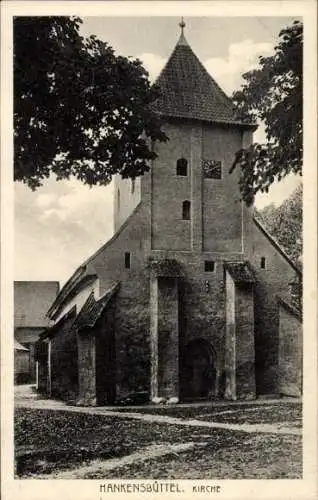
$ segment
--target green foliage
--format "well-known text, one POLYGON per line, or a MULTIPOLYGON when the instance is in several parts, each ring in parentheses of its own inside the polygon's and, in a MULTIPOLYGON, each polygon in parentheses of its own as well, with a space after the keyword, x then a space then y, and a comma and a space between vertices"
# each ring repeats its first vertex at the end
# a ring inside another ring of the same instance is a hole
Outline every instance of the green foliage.
POLYGON ((300 185, 277 209, 274 204, 268 205, 258 213, 269 231, 286 251, 289 256, 299 265, 301 264, 302 246, 302 186, 300 185))
POLYGON ((35 189, 53 172, 58 179, 68 178, 72 175, 86 184, 107 184, 114 173, 120 173, 124 177, 136 177, 149 169, 149 161, 156 156, 149 146, 150 142, 156 140, 162 141, 167 139, 160 129, 160 122, 149 106, 157 98, 157 90, 150 86, 148 74, 139 61, 115 55, 112 47, 93 36, 86 39, 79 35, 80 18, 64 17, 15 17, 14 25, 14 178, 27 184, 30 188, 35 189))
POLYGON ((265 124, 266 144, 255 143, 249 148, 238 151, 233 167, 237 166, 241 167, 240 186, 243 199, 249 204, 253 201, 255 195, 258 191, 267 192, 271 184, 276 180, 280 181, 283 177, 290 173, 301 174, 303 149, 302 142, 302 117, 303 111, 302 106, 303 84, 302 70, 303 58, 302 52, 303 46, 303 24, 296 20, 293 25, 281 31, 279 35, 279 42, 275 49, 274 55, 267 57, 260 57, 260 67, 243 75, 245 82, 241 89, 233 94, 233 100, 238 109, 239 118, 244 121, 253 121, 260 120, 265 124))

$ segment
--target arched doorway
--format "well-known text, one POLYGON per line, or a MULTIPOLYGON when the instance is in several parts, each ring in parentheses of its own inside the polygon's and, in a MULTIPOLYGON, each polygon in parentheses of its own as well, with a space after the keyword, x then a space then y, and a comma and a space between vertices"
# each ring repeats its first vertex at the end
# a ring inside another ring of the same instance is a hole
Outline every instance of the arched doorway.
POLYGON ((207 398, 215 392, 216 374, 216 362, 214 352, 208 341, 201 339, 197 339, 189 342, 185 347, 182 357, 182 378, 181 382, 182 394, 182 398, 189 399, 202 399, 207 398))

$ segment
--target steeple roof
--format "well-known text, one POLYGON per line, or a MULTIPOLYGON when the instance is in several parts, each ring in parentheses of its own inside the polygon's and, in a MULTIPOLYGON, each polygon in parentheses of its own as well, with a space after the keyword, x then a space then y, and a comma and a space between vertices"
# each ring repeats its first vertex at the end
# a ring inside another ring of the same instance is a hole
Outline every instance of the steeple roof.
POLYGON ((242 125, 248 128, 251 127, 255 128, 255 124, 248 123, 243 123, 237 118, 234 106, 231 100, 222 90, 210 75, 194 53, 185 38, 182 25, 181 35, 168 61, 155 83, 160 88, 160 96, 154 104, 155 110, 161 115, 169 117, 193 119, 210 122, 242 125))

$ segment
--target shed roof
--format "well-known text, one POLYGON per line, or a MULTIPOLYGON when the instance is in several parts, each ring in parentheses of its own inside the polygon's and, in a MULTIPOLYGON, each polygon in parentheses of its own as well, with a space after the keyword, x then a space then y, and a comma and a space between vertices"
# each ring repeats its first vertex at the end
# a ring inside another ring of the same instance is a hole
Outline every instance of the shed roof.
POLYGON ((159 88, 160 92, 160 96, 154 104, 154 109, 160 114, 166 117, 193 119, 209 122, 240 125, 247 128, 256 128, 256 125, 251 123, 244 123, 238 119, 235 108, 231 100, 223 91, 211 76, 189 46, 182 32, 180 38, 164 68, 155 83, 159 88))
POLYGON ((48 324, 47 312, 59 291, 59 282, 55 281, 14 281, 14 327, 46 327, 48 324))
POLYGON ((243 262, 225 262, 225 267, 233 279, 235 283, 254 283, 255 279, 253 274, 252 269, 248 261, 243 262))

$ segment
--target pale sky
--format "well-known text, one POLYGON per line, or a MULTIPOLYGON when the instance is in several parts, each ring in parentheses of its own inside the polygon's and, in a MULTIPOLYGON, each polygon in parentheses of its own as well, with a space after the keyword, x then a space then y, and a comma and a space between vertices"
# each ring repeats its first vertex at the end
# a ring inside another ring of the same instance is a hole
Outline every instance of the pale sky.
MULTIPOLYGON (((90 188, 75 180, 58 182, 50 178, 44 186, 33 192, 20 182, 15 184, 15 260, 14 279, 19 280, 58 280, 64 283, 81 263, 113 235, 112 186, 90 188)), ((280 30, 293 22, 294 18, 288 17, 226 17, 194 17, 185 19, 186 24, 185 35, 193 50, 214 78, 228 95, 240 86, 243 73, 255 67, 259 56, 272 54, 280 30)), ((107 42, 115 49, 118 54, 141 58, 152 80, 157 76, 171 53, 178 39, 180 31, 178 26, 179 18, 173 17, 141 17, 127 18, 87 17, 82 27, 82 34, 87 35, 93 34, 107 42)), ((295 189, 301 179, 292 176, 271 187, 269 195, 258 195, 256 202, 257 208, 261 208, 272 202, 278 205, 295 189)), ((261 128, 254 135, 255 141, 263 141, 264 135, 261 128)))

